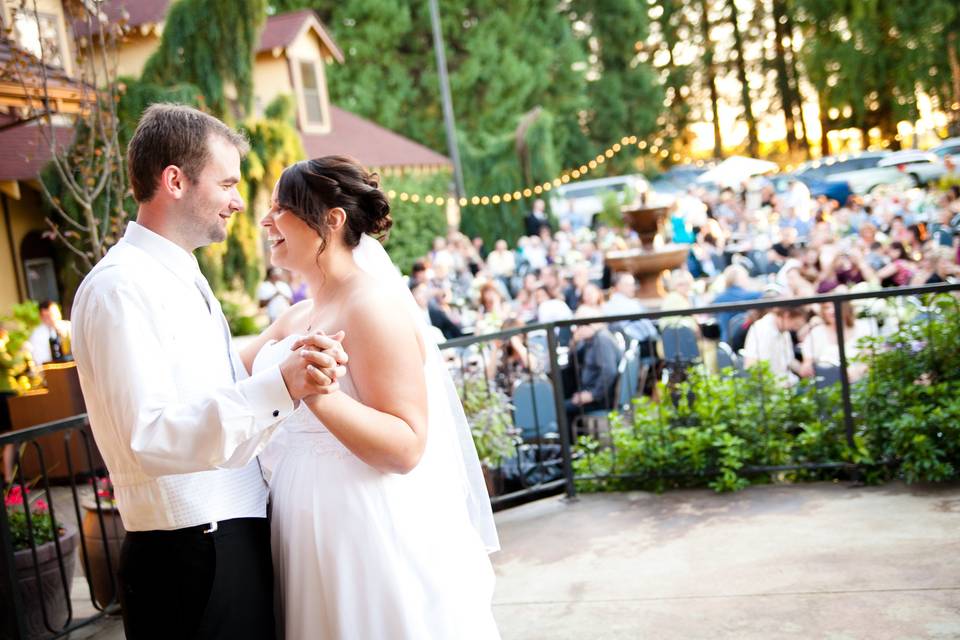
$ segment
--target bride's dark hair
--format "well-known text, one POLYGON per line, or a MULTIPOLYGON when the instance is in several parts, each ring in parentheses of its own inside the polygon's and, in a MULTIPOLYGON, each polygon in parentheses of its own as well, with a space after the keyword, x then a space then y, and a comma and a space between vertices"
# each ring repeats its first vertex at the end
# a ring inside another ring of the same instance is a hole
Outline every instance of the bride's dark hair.
POLYGON ((350 248, 357 246, 363 233, 381 238, 392 226, 389 201, 379 186, 379 176, 366 170, 353 160, 340 156, 326 156, 309 160, 300 161, 284 170, 278 182, 277 200, 280 207, 290 211, 318 233, 322 240, 320 252, 324 250, 329 239, 330 228, 326 221, 326 214, 331 208, 340 207, 345 211, 344 243, 350 248))

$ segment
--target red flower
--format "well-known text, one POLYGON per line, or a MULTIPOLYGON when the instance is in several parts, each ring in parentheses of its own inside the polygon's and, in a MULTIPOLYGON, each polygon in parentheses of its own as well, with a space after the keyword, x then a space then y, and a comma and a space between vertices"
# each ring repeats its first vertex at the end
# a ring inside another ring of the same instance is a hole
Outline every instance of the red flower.
POLYGON ((9 507, 12 506, 19 506, 23 505, 23 494, 19 485, 15 485, 10 488, 5 497, 5 506, 9 507))
POLYGON ((37 499, 34 504, 35 510, 41 512, 46 512, 49 508, 47 503, 42 499, 37 499))

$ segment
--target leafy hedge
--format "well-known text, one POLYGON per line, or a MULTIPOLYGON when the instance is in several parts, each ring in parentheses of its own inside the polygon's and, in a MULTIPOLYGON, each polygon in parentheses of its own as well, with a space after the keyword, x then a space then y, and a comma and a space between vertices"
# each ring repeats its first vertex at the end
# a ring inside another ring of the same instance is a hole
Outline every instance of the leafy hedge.
POLYGON ((866 339, 861 357, 870 367, 866 377, 852 386, 851 395, 856 426, 852 446, 846 440, 840 384, 820 390, 807 380, 789 389, 763 365, 744 372, 726 371, 722 376, 692 369, 687 380, 670 388, 660 385, 658 399, 636 398, 630 413, 612 413, 609 443, 583 436, 577 444, 574 468, 581 489, 590 491, 708 486, 718 491, 738 490, 756 481, 827 479, 845 471, 836 469, 791 471, 775 474, 748 473, 750 467, 832 462, 857 464, 865 481, 880 482, 897 476, 908 482, 943 481, 960 478, 960 308, 955 297, 942 295, 931 301, 928 310, 887 337, 866 339))

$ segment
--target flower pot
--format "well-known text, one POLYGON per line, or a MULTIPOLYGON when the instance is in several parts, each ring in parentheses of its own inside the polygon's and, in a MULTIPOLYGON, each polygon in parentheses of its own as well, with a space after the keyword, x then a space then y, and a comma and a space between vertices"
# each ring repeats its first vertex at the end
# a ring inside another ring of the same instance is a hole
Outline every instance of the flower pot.
MULTIPOLYGON (((66 592, 61 576, 55 542, 45 543, 36 547, 37 562, 36 566, 30 548, 14 551, 14 562, 27 634, 25 640, 39 640, 53 636, 45 622, 44 609, 49 627, 55 630, 63 628, 69 620, 69 592, 72 586, 75 563, 75 553, 78 543, 78 530, 72 526, 64 525, 59 541, 63 559, 66 582, 66 592), (36 569, 39 569, 40 578, 38 583, 36 569)), ((8 594, 0 593, 0 600, 11 602, 8 594)))
POLYGON ((499 468, 490 468, 485 463, 481 466, 488 493, 489 496, 493 497, 502 493, 504 484, 502 470, 499 468))
POLYGON ((120 561, 120 551, 126 532, 117 509, 109 504, 101 502, 103 527, 94 504, 83 503, 85 510, 82 526, 87 548, 87 558, 89 564, 83 567, 92 584, 94 599, 101 608, 120 601, 116 591, 118 583, 117 575, 120 561))

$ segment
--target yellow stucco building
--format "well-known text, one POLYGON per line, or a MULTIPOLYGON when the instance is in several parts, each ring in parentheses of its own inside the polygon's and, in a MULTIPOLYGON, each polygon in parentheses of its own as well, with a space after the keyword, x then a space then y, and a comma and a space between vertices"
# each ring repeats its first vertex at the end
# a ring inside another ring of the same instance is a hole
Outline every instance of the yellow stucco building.
MULTIPOLYGON (((58 98, 50 107, 58 124, 56 136, 61 145, 68 145, 74 132, 70 117, 77 112, 77 88, 71 85, 75 71, 74 38, 85 36, 66 21, 62 0, 37 0, 37 15, 18 15, 19 0, 2 0, 2 17, 10 38, 0 38, 0 315, 6 314, 14 303, 27 299, 63 299, 64 285, 58 275, 57 253, 46 233, 45 210, 37 177, 52 152, 42 134, 43 128, 25 118, 25 89, 15 76, 13 60, 24 51, 42 54, 47 73, 60 79, 58 98)), ((369 167, 382 170, 401 167, 446 168, 451 165, 447 157, 332 104, 327 93, 326 65, 345 62, 342 53, 314 12, 305 10, 268 17, 256 53, 254 71, 254 114, 259 115, 279 95, 291 95, 296 101, 298 127, 307 156, 314 157, 336 153, 350 155, 369 167)), ((139 76, 149 58, 160 44, 169 0, 111 0, 100 5, 111 21, 123 20, 126 30, 118 49, 117 75, 139 76)))

